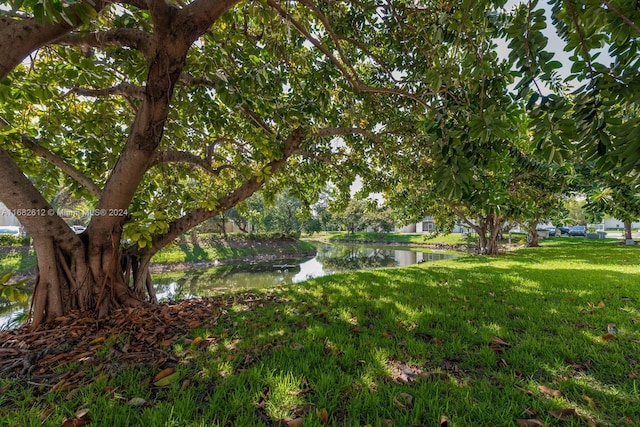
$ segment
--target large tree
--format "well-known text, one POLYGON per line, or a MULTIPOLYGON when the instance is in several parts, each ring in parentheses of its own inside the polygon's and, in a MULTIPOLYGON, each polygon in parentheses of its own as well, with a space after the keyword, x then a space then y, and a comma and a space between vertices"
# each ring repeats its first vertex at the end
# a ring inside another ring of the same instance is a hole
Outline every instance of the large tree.
POLYGON ((427 3, 419 5, 401 0, 374 2, 277 1, 241 2, 236 0, 150 1, 15 1, 15 10, 0 9, 0 127, 0 198, 19 218, 35 243, 38 272, 33 300, 33 326, 77 309, 96 310, 102 316, 118 305, 133 306, 156 300, 147 266, 157 251, 191 228, 241 202, 279 174, 278 182, 286 183, 293 190, 321 188, 328 177, 343 190, 368 165, 361 160, 372 150, 391 152, 396 135, 380 136, 389 120, 398 123, 399 111, 410 116, 430 111, 450 89, 442 81, 448 67, 458 67, 450 58, 447 67, 437 65, 449 48, 469 44, 478 22, 487 25, 486 9, 501 1, 427 3), (51 206, 50 199, 61 186, 93 204, 93 215, 85 233, 76 236, 51 206), (448 47, 438 48, 441 39, 448 39, 448 47), (371 119, 368 112, 375 107, 377 114, 371 119))

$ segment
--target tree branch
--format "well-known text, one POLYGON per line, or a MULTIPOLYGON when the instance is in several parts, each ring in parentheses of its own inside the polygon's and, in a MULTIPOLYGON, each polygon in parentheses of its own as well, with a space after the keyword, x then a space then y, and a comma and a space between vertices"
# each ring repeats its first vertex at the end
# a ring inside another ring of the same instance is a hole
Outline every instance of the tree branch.
POLYGON ((640 28, 629 18, 612 5, 610 3, 608 0, 602 0, 602 1, 607 7, 610 10, 619 17, 632 28, 640 35, 640 28))
MULTIPOLYGON (((100 188, 89 178, 72 165, 68 163, 61 157, 47 149, 25 135, 21 135, 21 144, 30 150, 59 169, 78 183, 87 189, 94 197, 99 198, 101 193, 100 188)), ((0 127, 9 127, 10 125, 2 118, 0 118, 0 127)))
POLYGON ((75 87, 69 90, 67 94, 73 93, 80 96, 93 97, 105 97, 117 95, 121 95, 127 98, 143 99, 145 90, 144 87, 132 85, 126 82, 123 82, 117 85, 107 88, 102 88, 98 89, 75 87))
MULTIPOLYGON (((398 88, 386 88, 371 86, 364 83, 358 78, 357 73, 353 68, 346 60, 342 61, 335 56, 321 41, 316 38, 299 22, 279 5, 278 0, 267 0, 267 4, 274 8, 280 15, 294 26, 301 34, 327 57, 340 71, 355 91, 366 93, 391 94, 402 96, 412 100, 423 106, 428 110, 434 110, 429 104, 419 96, 398 88)), ((339 45, 335 45, 340 55, 344 60, 343 52, 339 49, 339 45)), ((322 21, 322 16, 315 15, 322 21)), ((329 31, 331 27, 324 27, 329 31)), ((333 34, 332 37, 338 37, 333 34)))
MULTIPOLYGON (((41 25, 34 18, 20 19, 16 19, 6 16, 0 16, 0 80, 2 80, 19 64, 32 52, 38 48, 54 41, 65 34, 71 31, 73 27, 64 21, 57 23, 52 23, 46 22, 41 25)), ((96 0, 94 9, 99 12, 107 3, 108 1, 96 0)), ((76 16, 76 22, 81 23, 80 19, 76 16)))
MULTIPOLYGON (((239 186, 222 197, 218 199, 218 208, 211 210, 204 208, 196 209, 177 219, 170 223, 169 230, 166 234, 160 235, 154 237, 151 245, 143 251, 135 250, 140 254, 144 253, 144 256, 150 256, 190 229, 206 220, 224 212, 249 197, 263 186, 264 182, 264 178, 254 175, 239 186)), ((286 165, 288 158, 296 152, 305 137, 304 132, 299 128, 292 131, 284 142, 284 148, 282 158, 270 162, 262 168, 263 170, 270 169, 271 173, 275 173, 286 165)))
POLYGON ((166 163, 186 163, 197 167, 212 175, 218 176, 222 170, 229 169, 237 169, 232 165, 223 165, 217 168, 212 168, 208 160, 195 155, 189 152, 176 150, 164 150, 154 153, 152 160, 151 167, 166 163))
POLYGON ((104 48, 110 46, 131 48, 141 52, 147 62, 149 62, 153 56, 153 36, 147 32, 134 28, 119 28, 104 31, 88 32, 74 32, 67 35, 56 40, 56 44, 62 45, 84 47, 104 48))
POLYGON ((82 247, 82 243, 80 239, 62 219, 58 216, 50 205, 18 166, 10 155, 0 145, 0 180, 3 184, 0 188, 0 199, 10 210, 18 212, 22 210, 29 213, 18 217, 21 224, 34 239, 34 241, 50 238, 63 249, 72 252, 82 247), (43 221, 44 216, 47 220, 43 221))
MULTIPOLYGON (((218 87, 217 83, 214 81, 202 78, 196 78, 184 72, 181 76, 180 81, 190 86, 203 86, 215 89, 218 87)), ((240 109, 255 122, 257 126, 264 130, 268 134, 272 135, 276 133, 269 125, 252 110, 245 105, 246 104, 241 104, 240 109)), ((240 93, 241 91, 236 87, 237 92, 240 93)))
POLYGON ((579 23, 572 0, 565 0, 565 4, 566 4, 579 37, 582 50, 586 60, 592 77, 596 73, 592 65, 591 58, 586 42, 586 38, 582 29, 579 24, 579 23))
POLYGON ((334 127, 332 128, 324 128, 320 129, 316 132, 309 136, 316 137, 328 137, 332 136, 353 135, 362 135, 376 142, 380 142, 380 137, 376 134, 367 129, 362 128, 358 127, 334 127))

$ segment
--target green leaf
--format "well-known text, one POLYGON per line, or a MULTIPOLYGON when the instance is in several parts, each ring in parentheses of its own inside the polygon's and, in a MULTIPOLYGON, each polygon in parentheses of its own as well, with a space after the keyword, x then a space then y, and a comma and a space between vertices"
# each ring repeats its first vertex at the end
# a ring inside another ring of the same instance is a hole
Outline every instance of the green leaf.
POLYGON ((14 273, 8 272, 6 273, 5 273, 1 276, 0 277, 0 285, 4 285, 5 284, 9 281, 13 274, 14 273))

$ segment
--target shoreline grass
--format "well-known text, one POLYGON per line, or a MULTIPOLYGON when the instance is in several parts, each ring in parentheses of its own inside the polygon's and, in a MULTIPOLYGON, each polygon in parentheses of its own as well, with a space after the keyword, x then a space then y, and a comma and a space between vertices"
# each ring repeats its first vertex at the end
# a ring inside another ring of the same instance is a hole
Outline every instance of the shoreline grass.
MULTIPOLYGON (((478 240, 477 235, 473 234, 468 236, 461 233, 456 233, 442 234, 433 236, 426 233, 400 233, 394 232, 386 233, 364 232, 357 232, 352 234, 344 231, 335 231, 333 232, 323 232, 302 237, 307 240, 335 241, 340 242, 392 244, 426 246, 443 246, 458 247, 476 244, 478 240)), ((512 244, 521 244, 526 241, 526 233, 511 233, 511 240, 512 244)))
POLYGON ((258 245, 253 242, 253 246, 241 247, 234 247, 228 244, 222 242, 213 244, 204 243, 195 245, 188 243, 173 245, 158 252, 152 259, 152 263, 165 263, 190 262, 208 260, 212 261, 217 260, 222 261, 230 259, 249 257, 253 257, 268 254, 279 254, 283 255, 292 254, 315 250, 313 246, 307 242, 301 241, 291 241, 276 245, 258 245))
MULTIPOLYGON (((57 390, 50 384, 32 385, 22 380, 0 377, 0 417, 10 425, 38 425, 44 412, 50 425, 62 425, 63 419, 87 408, 92 425, 190 426, 331 425, 340 426, 437 425, 444 415, 450 426, 487 426, 518 425, 518 420, 535 419, 548 426, 619 426, 640 423, 640 302, 638 248, 584 239, 550 239, 540 248, 524 249, 498 257, 471 256, 409 267, 338 274, 254 294, 251 305, 246 298, 231 299, 218 319, 196 328, 167 350, 177 359, 177 380, 161 388, 152 385, 159 368, 133 367, 105 375, 99 369, 107 360, 94 360, 73 368, 86 371, 84 384, 74 389, 57 390), (145 399, 141 406, 130 404, 132 398, 145 399), (201 337, 206 345, 190 345, 201 337), (615 324, 616 333, 609 335, 610 324, 615 324)), ((128 337, 113 337, 126 343, 128 337)))

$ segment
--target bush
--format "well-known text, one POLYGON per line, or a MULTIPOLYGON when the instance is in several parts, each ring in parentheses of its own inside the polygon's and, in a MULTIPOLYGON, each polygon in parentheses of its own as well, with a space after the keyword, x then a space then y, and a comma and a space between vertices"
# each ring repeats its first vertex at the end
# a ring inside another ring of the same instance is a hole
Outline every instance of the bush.
MULTIPOLYGON (((240 233, 230 233, 226 235, 226 240, 231 240, 239 241, 246 240, 258 240, 281 239, 298 239, 300 236, 300 231, 296 231, 289 234, 281 232, 262 232, 240 233)), ((202 234, 199 234, 199 238, 204 242, 213 242, 223 240, 225 240, 225 236, 223 234, 215 233, 206 233, 202 234)))
POLYGON ((28 236, 24 236, 9 234, 0 234, 0 246, 13 246, 28 245, 30 240, 28 236))

